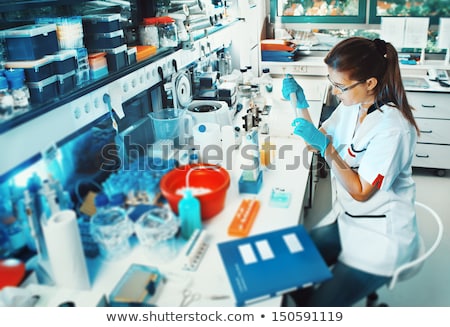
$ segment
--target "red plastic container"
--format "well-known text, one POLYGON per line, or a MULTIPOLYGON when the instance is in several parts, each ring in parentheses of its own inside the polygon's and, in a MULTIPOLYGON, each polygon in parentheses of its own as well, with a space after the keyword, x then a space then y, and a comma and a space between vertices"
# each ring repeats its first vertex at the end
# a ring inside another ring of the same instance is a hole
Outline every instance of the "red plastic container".
POLYGON ((182 196, 181 190, 186 187, 186 176, 190 169, 192 169, 189 175, 189 187, 194 190, 197 188, 208 189, 211 191, 197 195, 193 192, 196 197, 200 202, 202 220, 207 220, 215 216, 224 209, 226 194, 230 184, 230 177, 228 171, 221 167, 209 164, 197 164, 195 165, 189 165, 181 166, 170 171, 161 178, 160 185, 161 192, 168 202, 173 212, 178 215, 178 203, 182 196))

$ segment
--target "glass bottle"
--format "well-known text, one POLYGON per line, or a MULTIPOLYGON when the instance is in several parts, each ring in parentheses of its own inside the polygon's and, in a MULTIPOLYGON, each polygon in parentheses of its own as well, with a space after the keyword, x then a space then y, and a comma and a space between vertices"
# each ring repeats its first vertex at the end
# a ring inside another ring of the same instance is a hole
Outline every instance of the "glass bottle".
POLYGON ((24 110, 28 109, 30 96, 29 90, 25 83, 25 77, 24 70, 21 68, 11 69, 5 70, 5 74, 14 100, 14 106, 15 110, 24 110))
POLYGON ((14 99, 10 91, 9 90, 7 81, 6 77, 2 76, 0 76, 0 121, 9 119, 13 114, 14 108, 14 99))
POLYGON ((260 79, 260 86, 263 90, 263 92, 267 93, 271 93, 273 90, 273 80, 270 74, 270 69, 268 68, 263 68, 262 73, 262 75, 260 79))

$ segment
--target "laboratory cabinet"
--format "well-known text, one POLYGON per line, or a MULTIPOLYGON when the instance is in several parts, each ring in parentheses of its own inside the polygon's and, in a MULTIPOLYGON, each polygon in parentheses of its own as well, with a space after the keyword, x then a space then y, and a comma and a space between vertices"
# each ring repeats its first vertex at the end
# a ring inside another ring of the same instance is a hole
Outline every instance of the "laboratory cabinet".
POLYGON ((439 175, 444 174, 446 169, 450 169, 450 109, 449 105, 450 97, 450 92, 435 92, 407 91, 407 97, 409 102, 415 109, 413 112, 420 131, 420 136, 418 139, 413 161, 413 167, 436 168, 439 175))

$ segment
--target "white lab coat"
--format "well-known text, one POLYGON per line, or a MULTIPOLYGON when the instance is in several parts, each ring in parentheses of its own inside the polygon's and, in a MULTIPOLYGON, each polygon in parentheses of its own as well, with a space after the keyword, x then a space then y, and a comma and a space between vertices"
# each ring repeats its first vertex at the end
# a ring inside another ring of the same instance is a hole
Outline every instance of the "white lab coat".
POLYGON ((357 170, 363 180, 378 186, 379 190, 367 201, 361 202, 354 200, 337 179, 333 181, 336 199, 333 203, 333 210, 337 215, 342 248, 339 260, 352 267, 377 275, 390 276, 398 266, 416 257, 418 250, 418 231, 416 223, 414 206, 415 196, 415 184, 412 178, 411 164, 417 137, 415 129, 403 116, 398 109, 386 105, 369 113, 357 130, 355 128, 358 117, 358 106, 345 106, 341 103, 329 118, 322 126, 332 138, 333 144, 343 158, 353 169, 357 170))

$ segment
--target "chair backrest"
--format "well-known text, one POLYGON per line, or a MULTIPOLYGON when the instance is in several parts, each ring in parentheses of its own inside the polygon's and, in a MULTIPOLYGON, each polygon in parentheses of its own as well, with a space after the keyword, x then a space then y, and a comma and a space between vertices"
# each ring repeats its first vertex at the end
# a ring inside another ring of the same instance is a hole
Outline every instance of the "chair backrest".
POLYGON ((443 235, 443 224, 441 219, 439 215, 432 209, 428 206, 422 203, 415 201, 416 208, 422 208, 425 212, 429 214, 429 218, 433 218, 426 221, 428 222, 432 222, 434 221, 437 226, 437 232, 434 241, 428 249, 426 249, 425 244, 422 233, 420 232, 421 236, 419 254, 417 258, 410 262, 404 264, 397 268, 388 285, 388 289, 393 289, 397 281, 408 279, 415 275, 419 271, 423 265, 425 260, 432 255, 439 245, 442 239, 443 235))

